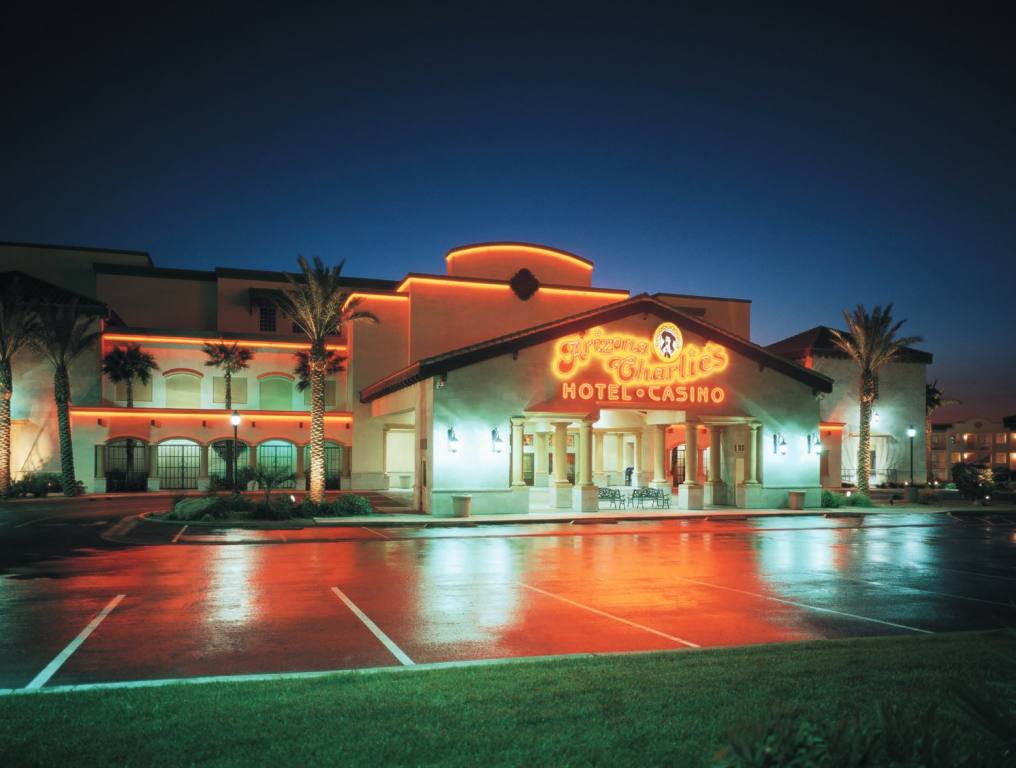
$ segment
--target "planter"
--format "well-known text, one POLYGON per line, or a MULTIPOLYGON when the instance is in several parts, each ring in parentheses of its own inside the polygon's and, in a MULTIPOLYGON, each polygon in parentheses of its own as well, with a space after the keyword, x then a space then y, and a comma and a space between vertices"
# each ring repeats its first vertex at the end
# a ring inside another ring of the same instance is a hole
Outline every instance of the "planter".
POLYGON ((468 517, 470 513, 471 501, 471 495, 452 495, 453 517, 460 518, 468 517))
POLYGON ((790 491, 788 494, 788 508, 792 510, 804 510, 805 493, 801 491, 790 491))

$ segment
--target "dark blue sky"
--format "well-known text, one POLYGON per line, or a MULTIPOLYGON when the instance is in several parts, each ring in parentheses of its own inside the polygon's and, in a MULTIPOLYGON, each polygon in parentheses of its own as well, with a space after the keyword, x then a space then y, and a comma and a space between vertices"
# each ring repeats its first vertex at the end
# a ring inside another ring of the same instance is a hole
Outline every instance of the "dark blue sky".
POLYGON ((297 253, 347 260, 347 274, 398 278, 408 271, 441 271, 447 249, 468 242, 508 239, 547 243, 596 261, 595 282, 603 286, 752 298, 754 340, 764 344, 817 324, 842 325, 841 309, 890 301, 937 359, 929 375, 967 403, 945 416, 1016 413, 1016 356, 1011 339, 1016 152, 1013 49, 994 11, 963 6, 966 15, 860 9, 822 17, 806 5, 775 11, 730 6, 709 13, 630 3, 557 5, 420 4, 412 8, 386 4, 283 6, 253 15, 250 6, 143 11, 142 4, 35 13, 29 3, 0 11, 0 23, 14 43, 0 51, 4 115, 0 122, 0 239, 149 250, 159 266, 290 268, 297 253))

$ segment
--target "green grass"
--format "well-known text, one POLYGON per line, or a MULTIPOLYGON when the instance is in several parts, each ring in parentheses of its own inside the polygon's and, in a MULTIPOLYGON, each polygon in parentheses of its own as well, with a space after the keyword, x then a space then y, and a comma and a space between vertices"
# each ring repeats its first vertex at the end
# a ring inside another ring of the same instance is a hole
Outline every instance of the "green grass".
MULTIPOLYGON (((353 675, 296 681, 235 683, 0 697, 0 765, 302 765, 634 765, 657 764, 688 766, 711 764, 728 731, 760 720, 772 706, 797 707, 819 721, 867 711, 876 701, 894 701, 911 708, 941 703, 941 716, 963 721, 964 715, 949 701, 949 687, 957 681, 984 691, 995 701, 1011 701, 1016 689, 1016 634, 1001 632, 833 641, 646 655, 609 656, 430 671, 353 675)), ((976 742, 978 731, 965 729, 976 742)))

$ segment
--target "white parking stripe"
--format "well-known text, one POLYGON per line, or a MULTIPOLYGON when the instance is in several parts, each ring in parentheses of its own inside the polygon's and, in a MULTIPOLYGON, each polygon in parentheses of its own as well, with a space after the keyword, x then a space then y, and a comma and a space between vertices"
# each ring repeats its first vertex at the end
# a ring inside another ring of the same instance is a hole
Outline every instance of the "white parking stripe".
POLYGON ((606 612, 570 599, 524 583, 519 583, 523 587, 560 601, 610 619, 684 645, 691 648, 700 648, 701 646, 692 642, 660 631, 606 612))
POLYGON ((699 585, 741 594, 753 597, 777 602, 819 612, 829 613, 859 620, 893 627, 924 634, 934 634, 932 631, 837 610, 798 602, 759 593, 756 593, 679 576, 672 576, 672 578, 699 585))
POLYGON ((371 528, 363 526, 363 530, 367 531, 380 537, 386 539, 392 538, 381 532, 371 528))
POLYGON ((362 611, 336 586, 332 586, 332 590, 345 604, 364 624, 396 658, 402 664, 406 666, 413 666, 415 663, 362 611))
POLYGON ((111 600, 89 624, 31 681, 25 686, 25 690, 33 690, 41 688, 60 668, 77 649, 82 644, 107 616, 124 598, 126 594, 119 594, 111 600))
POLYGON ((1008 603, 963 595, 952 593, 946 593, 913 586, 896 584, 888 584, 874 580, 863 579, 843 576, 839 576, 838 578, 849 581, 894 589, 901 589, 957 599, 1010 608, 1016 607, 1015 603, 1008 603))
POLYGON ((176 544, 187 529, 189 525, 184 525, 174 536, 171 541, 172 544, 176 544))

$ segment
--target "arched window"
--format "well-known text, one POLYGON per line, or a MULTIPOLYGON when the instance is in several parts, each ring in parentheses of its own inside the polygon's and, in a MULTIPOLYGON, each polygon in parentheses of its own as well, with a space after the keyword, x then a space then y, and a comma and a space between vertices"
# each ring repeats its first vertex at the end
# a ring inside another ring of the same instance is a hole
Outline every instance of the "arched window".
POLYGON ((175 373, 165 377, 166 399, 166 408, 201 408, 201 378, 189 373, 175 373))
MULTIPOLYGON (((266 470, 273 469, 288 473, 296 473, 296 450, 294 444, 284 440, 269 440, 258 445, 256 457, 258 467, 266 470)), ((294 487, 294 482, 290 481, 278 487, 290 488, 294 487)))
POLYGON ((289 411, 293 410, 293 384, 290 379, 280 376, 268 376, 259 381, 259 408, 263 410, 282 410, 289 411))
POLYGON ((200 445, 193 441, 181 438, 166 440, 159 444, 157 450, 157 465, 160 485, 160 489, 196 489, 198 484, 198 478, 200 466, 200 445))
POLYGON ((136 491, 147 491, 148 469, 148 446, 146 442, 132 438, 113 440, 105 445, 105 475, 107 492, 136 491))
MULTIPOLYGON (((326 490, 340 489, 344 454, 342 445, 331 441, 325 441, 325 483, 326 490)), ((304 471, 307 483, 309 488, 310 460, 310 446, 306 445, 304 449, 304 471)))

